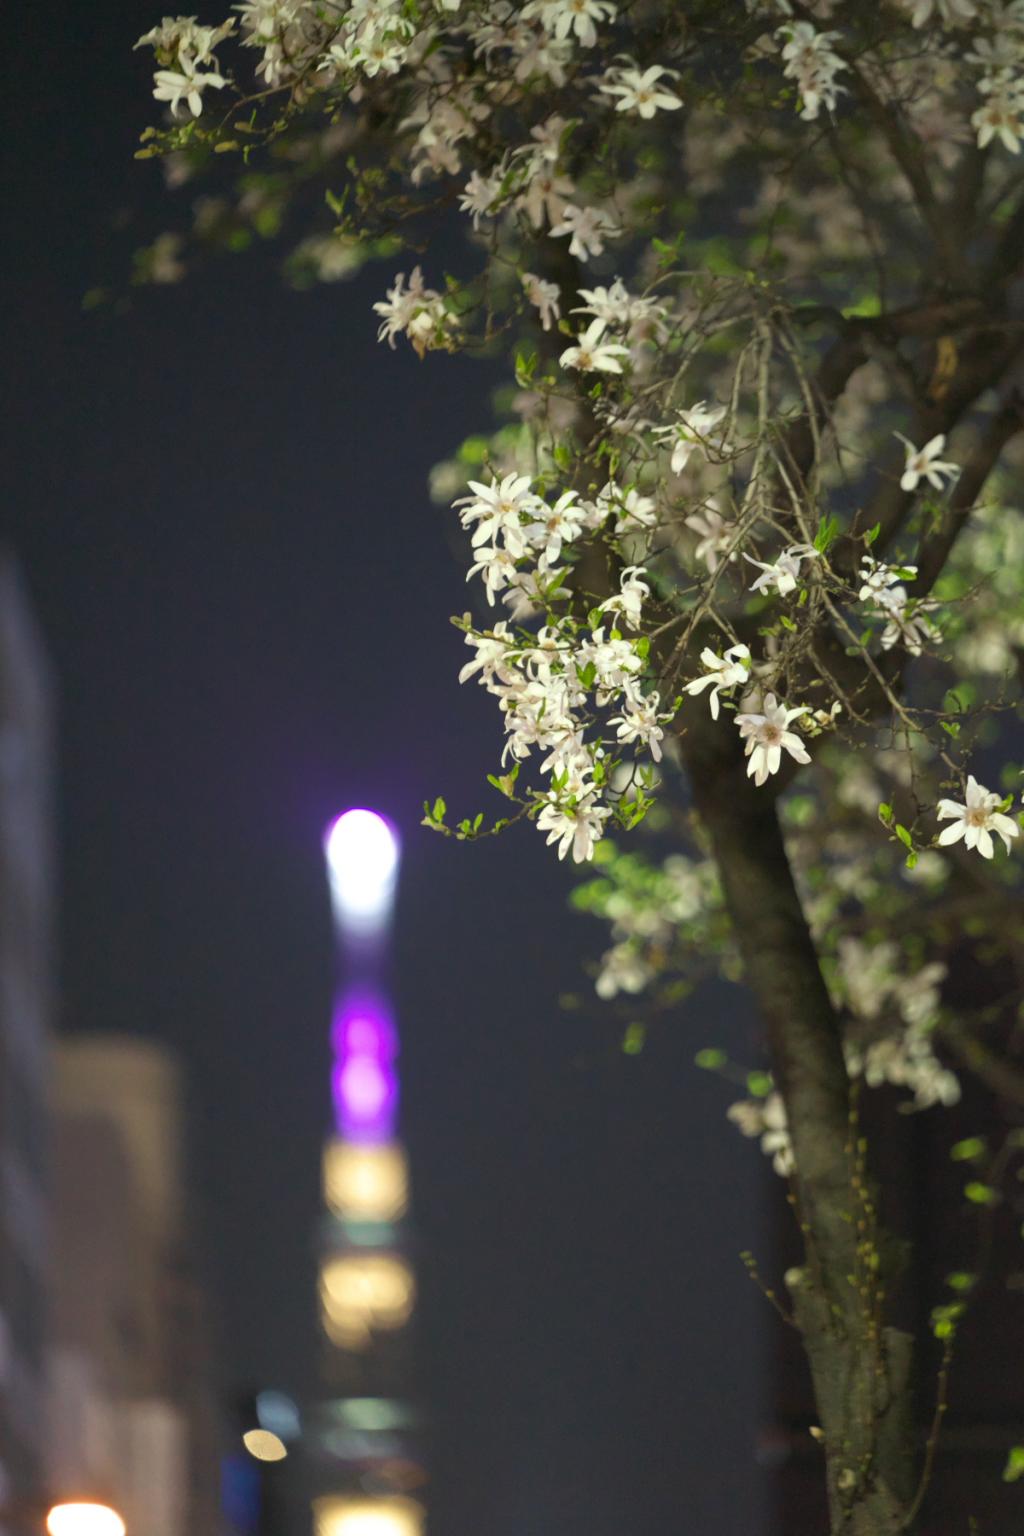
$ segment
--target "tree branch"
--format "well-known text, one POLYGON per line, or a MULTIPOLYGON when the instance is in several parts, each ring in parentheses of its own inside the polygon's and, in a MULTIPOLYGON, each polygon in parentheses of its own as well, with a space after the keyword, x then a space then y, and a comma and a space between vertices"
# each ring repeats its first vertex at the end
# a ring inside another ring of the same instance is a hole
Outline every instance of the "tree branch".
POLYGON ((908 590, 915 596, 923 596, 931 590, 942 571, 955 542, 973 510, 987 480, 1008 441, 1024 427, 1024 395, 1015 386, 1001 408, 990 418, 985 432, 965 465, 950 496, 938 527, 926 533, 922 540, 916 559, 919 574, 908 590))

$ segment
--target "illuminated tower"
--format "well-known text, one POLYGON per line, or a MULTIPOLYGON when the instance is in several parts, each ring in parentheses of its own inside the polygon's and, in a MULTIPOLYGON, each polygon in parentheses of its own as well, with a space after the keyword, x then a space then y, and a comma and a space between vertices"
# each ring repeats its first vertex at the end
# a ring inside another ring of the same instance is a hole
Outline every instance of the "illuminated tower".
POLYGON ((386 990, 385 962, 399 858, 397 834, 387 821, 370 810, 354 809, 337 818, 327 830, 324 845, 334 915, 342 951, 344 979, 332 1020, 332 1096, 335 1124, 323 1154, 324 1219, 319 1248, 319 1295, 325 1399, 311 1435, 315 1481, 314 1536, 422 1536, 424 1516, 421 1491, 426 1479, 417 1439, 410 1327, 415 1301, 405 1152, 396 1134, 398 1103, 398 1038, 386 990))

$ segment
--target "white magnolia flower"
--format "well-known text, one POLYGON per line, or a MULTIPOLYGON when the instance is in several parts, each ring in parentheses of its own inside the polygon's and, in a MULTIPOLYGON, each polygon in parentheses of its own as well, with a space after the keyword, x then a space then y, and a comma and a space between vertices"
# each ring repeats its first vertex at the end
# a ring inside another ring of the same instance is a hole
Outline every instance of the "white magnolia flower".
POLYGON ((532 489, 530 476, 509 473, 500 482, 494 477, 489 487, 473 480, 468 482, 472 495, 457 499, 452 507, 465 507, 460 514, 461 525, 467 529, 473 527, 471 541, 474 547, 502 538, 510 553, 519 559, 526 551, 527 543, 522 520, 524 514, 533 518, 545 505, 532 489))
POLYGON ((900 483, 901 489, 907 492, 915 491, 922 477, 937 491, 943 488, 943 476, 952 481, 959 473, 959 467, 954 463, 941 461, 938 457, 945 447, 945 434, 937 434, 919 450, 902 434, 897 432, 893 434, 905 445, 906 457, 905 467, 900 483))
MULTIPOLYGON (((599 286, 592 289, 579 289, 579 296, 587 302, 573 308, 572 313, 590 314, 609 325, 625 330, 629 339, 635 342, 647 341, 663 342, 667 335, 665 327, 666 311, 655 300, 631 295, 620 278, 616 278, 610 288, 599 286)), ((637 420, 635 424, 636 429, 649 426, 649 422, 637 420)))
POLYGON ((918 572, 915 565, 894 568, 865 555, 862 559, 862 583, 858 594, 859 600, 872 603, 871 616, 886 620, 881 640, 882 648, 888 650, 901 641, 911 655, 920 655, 925 644, 942 638, 940 632, 925 615, 939 605, 930 599, 916 600, 910 597, 903 583, 904 579, 912 581, 918 572))
POLYGON ((531 0, 522 10, 523 19, 539 18, 546 30, 557 40, 566 40, 573 34, 584 47, 593 47, 597 41, 597 32, 595 23, 614 18, 617 6, 609 0, 531 0))
POLYGON ((567 129, 571 126, 570 121, 558 114, 554 114, 542 123, 533 126, 530 131, 531 137, 535 142, 533 146, 526 146, 524 151, 518 153, 536 154, 540 159, 555 163, 561 156, 563 139, 567 129))
POLYGON ((726 414, 726 407, 708 407, 705 401, 701 401, 692 407, 678 412, 676 423, 656 429, 653 435, 672 445, 671 469, 674 474, 681 473, 695 449, 720 448, 720 440, 711 436, 712 431, 726 414))
POLYGON ((942 830, 938 838, 939 845, 948 845, 963 839, 968 849, 976 849, 986 859, 993 858, 994 848, 991 833, 995 832, 1001 839, 1009 853, 1012 839, 1018 836, 1020 830, 1016 822, 1001 812, 1002 797, 980 785, 972 775, 968 777, 964 805, 946 798, 939 801, 936 814, 939 820, 952 819, 952 824, 942 830))
POLYGON ((600 527, 611 513, 616 517, 615 533, 619 534, 626 533, 635 533, 641 528, 650 528, 655 526, 658 520, 657 506, 654 498, 644 496, 634 486, 626 491, 609 480, 599 493, 594 504, 592 526, 600 527))
POLYGON ((545 280, 533 273, 526 272, 520 277, 527 300, 539 311, 542 329, 547 332, 560 317, 559 288, 556 283, 545 280))
POLYGON ((532 546, 541 549, 541 564, 546 567, 554 566, 561 554, 563 543, 570 543, 576 539, 585 526, 587 514, 586 507, 577 501, 577 492, 570 489, 562 494, 553 507, 547 507, 542 501, 538 508, 539 521, 527 528, 527 536, 532 546))
POLYGON ((177 52, 179 46, 186 46, 195 27, 195 17, 164 17, 162 23, 141 36, 133 46, 133 50, 148 46, 159 52, 171 55, 177 52))
POLYGON ((475 649, 476 655, 460 670, 458 679, 461 685, 477 672, 481 673, 479 680, 480 684, 489 685, 497 678, 506 683, 511 681, 512 677, 506 662, 515 641, 505 621, 498 621, 490 632, 482 634, 470 632, 465 635, 465 643, 475 649))
POLYGON ((627 625, 634 630, 639 628, 643 604, 650 594, 650 586, 640 578, 645 574, 642 568, 634 565, 623 568, 620 577, 620 592, 607 599, 599 605, 599 611, 611 614, 619 614, 627 625))
MULTIPOLYGON (((391 75, 398 74, 408 59, 408 45, 412 35, 407 29, 404 36, 381 31, 373 31, 363 34, 352 50, 352 59, 368 78, 375 78, 378 74, 391 75)), ((404 23, 406 30, 410 24, 404 23)))
POLYGON ((492 176, 486 177, 476 170, 472 172, 459 199, 460 210, 471 215, 474 229, 479 228, 480 218, 489 215, 500 190, 504 172, 500 167, 492 176))
POLYGON ((528 676, 549 683, 554 676, 564 674, 566 661, 571 658, 572 642, 568 636, 564 635, 558 625, 544 626, 538 631, 533 643, 521 652, 521 666, 528 676))
POLYGON ((900 585, 888 589, 880 601, 881 616, 887 621, 881 637, 881 645, 884 650, 892 649, 897 643, 902 643, 912 656, 920 655, 926 644, 941 640, 941 633, 927 617, 927 613, 939 605, 931 600, 914 600, 909 598, 905 588, 900 585))
POLYGON ((518 761, 528 758, 535 746, 550 754, 541 766, 543 771, 557 772, 562 778, 561 795, 563 801, 593 793, 595 788, 584 781, 592 766, 589 751, 582 743, 582 726, 575 713, 585 697, 584 692, 558 660, 540 667, 533 666, 522 656, 508 683, 498 682, 489 685, 489 691, 499 698, 507 739, 502 756, 503 763, 510 757, 518 761))
POLYGON ((976 129, 978 148, 985 148, 996 136, 1008 151, 1014 154, 1019 153, 1024 135, 1024 88, 1019 81, 997 76, 981 82, 979 89, 986 93, 988 99, 972 114, 971 125, 976 129))
POLYGON ((516 199, 515 206, 523 210, 535 228, 541 229, 546 221, 553 226, 560 224, 575 190, 574 183, 539 156, 532 167, 527 184, 516 199))
POLYGON ((867 1021, 873 1021, 879 1017, 885 1004, 891 997, 898 980, 899 955, 896 945, 890 942, 867 943, 851 935, 841 937, 838 946, 839 978, 841 985, 840 997, 845 1000, 854 1014, 867 1021))
POLYGON ((976 17, 978 8, 975 0, 902 0, 903 7, 912 10, 911 23, 916 28, 921 28, 934 17, 937 21, 948 26, 956 26, 963 25, 976 17))
POLYGON ((573 44, 569 39, 561 40, 530 27, 523 27, 515 31, 516 60, 514 70, 515 80, 521 84, 532 82, 537 75, 558 89, 566 84, 568 67, 572 60, 573 44))
POLYGON ((496 594, 500 592, 511 582, 515 575, 515 556, 505 547, 484 545, 475 549, 476 561, 467 572, 466 581, 470 580, 475 575, 480 575, 484 583, 489 603, 493 606, 496 594))
POLYGON ((885 608, 892 602, 891 591, 905 580, 913 580, 917 574, 917 566, 909 565, 895 568, 876 560, 871 555, 863 555, 861 562, 861 577, 862 583, 858 595, 859 601, 872 601, 885 608))
POLYGON ((686 693, 694 697, 710 685, 709 705, 712 718, 718 719, 720 710, 719 692, 746 683, 749 675, 750 652, 746 644, 738 643, 727 648, 721 657, 709 647, 703 649, 700 659, 706 670, 706 675, 691 680, 683 687, 686 693))
POLYGON ((167 101, 173 116, 178 116, 182 100, 186 101, 194 117, 200 117, 202 110, 202 92, 211 87, 218 89, 224 88, 228 82, 216 70, 210 69, 200 73, 196 71, 195 62, 186 56, 179 56, 180 70, 159 70, 154 74, 155 87, 152 95, 158 100, 167 101))
POLYGON ((382 317, 378 331, 378 340, 387 340, 390 347, 394 349, 396 336, 405 332, 414 348, 422 358, 437 330, 453 328, 457 323, 455 317, 446 310, 440 292, 425 287, 421 268, 417 265, 409 276, 407 289, 405 274, 396 274, 394 286, 387 292, 386 299, 372 304, 373 311, 382 317))
POLYGON ((599 286, 592 289, 580 289, 578 295, 586 301, 584 305, 574 307, 571 313, 584 313, 592 315, 609 325, 627 326, 631 317, 631 296, 620 278, 616 278, 610 288, 599 286))
POLYGON ((576 369, 581 372, 602 371, 617 373, 623 372, 619 358, 629 356, 628 348, 620 343, 601 340, 605 330, 605 322, 596 318, 577 339, 577 344, 565 350, 559 358, 561 367, 576 369))
POLYGON ((139 38, 133 48, 151 46, 161 59, 169 61, 176 55, 182 61, 189 59, 193 65, 213 63, 213 49, 222 41, 233 34, 236 22, 234 17, 217 27, 199 26, 196 17, 164 17, 161 23, 139 38))
POLYGON ((577 666, 582 672, 592 666, 594 670, 593 686, 597 704, 602 707, 610 701, 612 697, 628 687, 643 669, 644 661, 634 648, 634 643, 610 636, 606 638, 603 625, 593 632, 589 639, 580 644, 576 654, 577 666))
MULTIPOLYGON (((1019 37, 1013 34, 1019 30, 1021 17, 1018 9, 1014 32, 1006 31, 998 32, 993 38, 975 37, 972 41, 972 47, 964 55, 965 61, 977 67, 985 78, 979 88, 984 89, 986 82, 1007 72, 1011 73, 1018 67, 1020 51, 1019 37)), ((1009 18, 1011 13, 1009 6, 1003 15, 1009 18)))
POLYGON ((571 848, 574 862, 583 862, 592 859, 596 842, 603 836, 605 822, 611 813, 610 808, 597 804, 595 791, 565 801, 554 791, 549 791, 547 802, 543 806, 537 819, 537 829, 548 834, 546 841, 549 846, 558 843, 558 858, 563 860, 571 848))
MULTIPOLYGON (((863 1058, 863 1075, 868 1086, 876 1087, 886 1082, 909 1089, 914 1095, 913 1109, 926 1109, 938 1103, 947 1106, 957 1103, 962 1095, 959 1080, 953 1072, 943 1066, 929 1047, 926 1031, 911 1029, 901 1038, 890 1036, 868 1045, 863 1058)), ((858 1075, 856 1058, 853 1058, 851 1076, 858 1075)))
POLYGON ((823 105, 830 113, 834 110, 838 96, 845 88, 836 84, 836 75, 848 67, 831 46, 841 37, 838 32, 816 32, 811 23, 800 21, 785 24, 775 35, 788 39, 781 53, 786 64, 784 75, 795 80, 802 101, 801 118, 810 121, 816 119, 823 105))
POLYGON ((659 714, 660 696, 656 690, 648 695, 630 697, 624 705, 621 714, 610 718, 609 725, 617 725, 617 739, 624 744, 640 742, 648 749, 654 761, 659 762, 662 757, 661 741, 665 735, 661 725, 672 718, 670 713, 659 714))
POLYGON ((779 1093, 772 1093, 763 1100, 748 1100, 736 1102, 727 1111, 727 1116, 747 1138, 760 1138, 761 1151, 772 1157, 774 1170, 781 1176, 787 1177, 794 1171, 795 1165, 784 1105, 779 1093))
POLYGON ((678 77, 678 72, 658 65, 653 65, 642 72, 638 67, 620 68, 610 72, 610 77, 599 83, 598 89, 605 94, 620 96, 616 106, 617 111, 635 113, 643 119, 652 119, 658 110, 675 110, 681 108, 683 102, 676 94, 658 83, 663 76, 678 77))
POLYGON ((650 967, 633 943, 621 942, 606 951, 601 960, 601 969, 595 985, 596 994, 603 999, 609 999, 621 992, 636 994, 641 992, 653 975, 650 967))
POLYGON ((515 622, 524 623, 533 618, 556 596, 564 601, 571 596, 571 589, 563 585, 561 579, 569 567, 554 569, 516 570, 507 583, 508 588, 502 599, 515 622))
POLYGON ((752 584, 750 591, 766 591, 773 586, 779 596, 785 596, 798 586, 800 577, 800 567, 803 560, 817 558, 818 553, 811 545, 799 544, 791 546, 781 553, 773 563, 761 562, 744 553, 744 558, 761 570, 762 574, 752 584))
POLYGON ((912 975, 899 978, 893 991, 902 1017, 909 1025, 923 1025, 934 1021, 941 1003, 941 983, 948 975, 948 967, 942 962, 930 962, 912 975))
POLYGON ((702 512, 689 515, 683 520, 687 526, 700 536, 694 552, 697 559, 703 560, 712 575, 719 566, 719 556, 728 550, 735 533, 735 524, 724 518, 714 505, 709 504, 702 512))
POLYGON ((551 228, 550 232, 553 237, 571 236, 569 249, 571 254, 582 260, 601 255, 604 249, 604 241, 619 234, 621 230, 607 214, 593 207, 580 208, 570 203, 564 206, 560 221, 551 228))
POLYGON ((811 760, 802 739, 788 728, 793 720, 808 713, 805 707, 787 707, 779 703, 772 692, 765 696, 761 712, 748 712, 737 714, 736 723, 746 744, 745 750, 749 759, 747 773, 759 787, 780 768, 783 748, 797 763, 806 764, 811 760))

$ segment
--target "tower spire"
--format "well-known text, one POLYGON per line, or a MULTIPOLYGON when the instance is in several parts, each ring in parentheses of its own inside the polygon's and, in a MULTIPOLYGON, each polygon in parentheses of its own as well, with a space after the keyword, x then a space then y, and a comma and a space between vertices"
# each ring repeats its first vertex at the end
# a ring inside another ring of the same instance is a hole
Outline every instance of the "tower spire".
POLYGON ((312 1434, 315 1536, 423 1536, 422 1488, 426 1478, 418 1445, 410 1335, 416 1292, 408 1214, 408 1178, 405 1151, 397 1136, 399 1089, 397 1063, 399 1040, 386 982, 388 947, 401 853, 395 827, 375 811, 357 807, 334 819, 324 834, 324 853, 343 971, 331 1028, 333 1128, 323 1150, 324 1215, 320 1245, 319 1288, 324 1396, 312 1434))

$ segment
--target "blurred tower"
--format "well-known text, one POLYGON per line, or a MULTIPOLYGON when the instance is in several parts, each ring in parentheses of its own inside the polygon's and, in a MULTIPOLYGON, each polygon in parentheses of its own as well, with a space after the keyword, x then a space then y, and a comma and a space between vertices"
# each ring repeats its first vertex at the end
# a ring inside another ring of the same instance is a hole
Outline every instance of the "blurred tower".
POLYGON ((334 914, 343 956, 345 983, 336 1004, 332 1027, 332 1096, 335 1124, 323 1152, 324 1215, 319 1242, 319 1292, 325 1398, 311 1423, 308 1439, 314 1482, 314 1536, 420 1536, 425 1516, 420 1494, 426 1479, 414 1405, 411 1323, 415 1304, 415 1282, 408 1215, 407 1156, 396 1134, 398 1102, 398 1038, 386 990, 385 964, 399 854, 396 833, 383 818, 368 810, 351 810, 329 827, 324 843, 334 914))
POLYGON ((50 681, 44 655, 15 561, 0 548, 0 1527, 7 1536, 18 1536, 35 1526, 30 1513, 43 1490, 46 1400, 45 1299, 50 1243, 49 1205, 46 1193, 48 1047, 53 987, 52 910, 53 904, 51 778, 52 742, 50 681))

